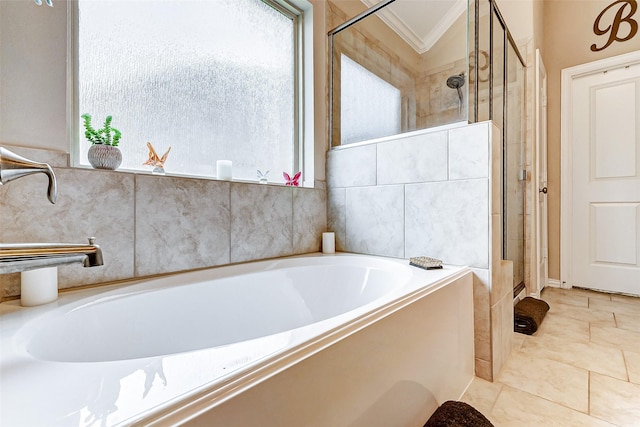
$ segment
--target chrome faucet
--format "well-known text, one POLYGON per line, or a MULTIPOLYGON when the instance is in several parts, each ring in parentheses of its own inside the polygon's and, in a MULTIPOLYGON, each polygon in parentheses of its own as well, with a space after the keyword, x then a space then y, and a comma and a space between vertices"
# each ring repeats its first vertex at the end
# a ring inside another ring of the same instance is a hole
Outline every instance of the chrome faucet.
MULTIPOLYGON (((0 243, 0 274, 12 273, 79 262, 86 267, 103 266, 102 248, 95 244, 95 238, 89 237, 89 244, 47 243, 0 243)), ((55 175, 50 165, 46 163, 35 162, 20 156, 0 146, 0 186, 15 179, 35 173, 44 173, 49 177, 48 198, 53 205, 56 201, 57 193, 57 185, 55 175)))
POLYGON ((0 243, 0 274, 12 273, 47 267, 55 266, 74 263, 81 263, 86 267, 103 266, 103 257, 101 247, 95 244, 95 238, 89 237, 89 244, 47 243, 18 243, 6 244, 0 243))
POLYGON ((57 194, 57 184, 55 175, 50 165, 29 160, 10 151, 4 148, 0 147, 0 185, 5 184, 15 179, 28 175, 36 173, 45 173, 49 179, 49 183, 47 195, 50 202, 55 205, 57 194))

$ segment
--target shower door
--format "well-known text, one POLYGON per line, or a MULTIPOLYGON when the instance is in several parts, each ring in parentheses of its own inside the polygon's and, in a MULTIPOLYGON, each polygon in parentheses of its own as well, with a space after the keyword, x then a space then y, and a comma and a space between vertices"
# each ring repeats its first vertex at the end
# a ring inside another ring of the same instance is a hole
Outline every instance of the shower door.
POLYGON ((494 1, 479 1, 474 9, 476 20, 473 24, 476 32, 472 53, 472 67, 470 71, 470 95, 472 102, 473 116, 477 121, 490 120, 501 130, 502 150, 502 258, 513 262, 514 289, 519 290, 525 286, 525 234, 524 195, 526 172, 524 166, 525 74, 525 63, 494 1))

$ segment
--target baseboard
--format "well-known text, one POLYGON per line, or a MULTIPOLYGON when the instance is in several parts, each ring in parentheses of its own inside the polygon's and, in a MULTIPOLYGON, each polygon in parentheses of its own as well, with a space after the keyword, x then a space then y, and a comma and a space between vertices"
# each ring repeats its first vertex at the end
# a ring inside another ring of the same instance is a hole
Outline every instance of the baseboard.
POLYGON ((548 279, 547 286, 557 288, 562 288, 560 280, 554 279, 548 279))

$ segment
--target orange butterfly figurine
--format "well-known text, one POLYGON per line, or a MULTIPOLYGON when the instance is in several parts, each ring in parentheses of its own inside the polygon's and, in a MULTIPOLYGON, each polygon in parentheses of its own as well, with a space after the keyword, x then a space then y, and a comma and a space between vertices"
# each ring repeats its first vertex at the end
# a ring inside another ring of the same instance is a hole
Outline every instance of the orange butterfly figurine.
POLYGON ((171 150, 171 146, 160 158, 157 154, 151 143, 147 141, 147 146, 149 149, 149 156, 147 161, 142 164, 145 165, 149 165, 154 166, 158 169, 163 169, 168 155, 171 150))

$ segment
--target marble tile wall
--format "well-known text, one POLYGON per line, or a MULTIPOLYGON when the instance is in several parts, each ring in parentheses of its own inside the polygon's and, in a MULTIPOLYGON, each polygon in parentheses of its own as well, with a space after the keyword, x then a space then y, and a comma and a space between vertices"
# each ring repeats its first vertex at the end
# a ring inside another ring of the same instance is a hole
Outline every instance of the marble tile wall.
POLYGON ((489 267, 489 237, 488 180, 484 179, 437 182, 406 185, 405 217, 406 257, 424 254, 432 254, 450 264, 465 265, 485 269, 489 267))
POLYGON ((433 132, 377 144, 376 185, 431 182, 436 181, 446 181, 448 177, 447 160, 448 156, 447 149, 448 145, 446 132, 433 132))
MULTIPOLYGON (((47 179, 41 174, 24 177, 0 187, 0 216, 3 222, 0 232, 0 242, 47 242, 86 243, 88 237, 94 236, 103 250, 104 259, 108 261, 111 267, 84 268, 80 265, 72 265, 59 268, 59 284, 61 288, 125 279, 134 275, 134 175, 102 171, 74 170, 63 168, 54 168, 58 185, 58 197, 55 205, 50 204, 46 197, 47 179)), ((19 274, 0 275, 0 284, 4 297, 19 295, 19 274)))
POLYGON ((328 195, 328 229, 336 232, 336 249, 343 251, 404 258, 425 255, 443 259, 446 263, 470 266, 474 272, 474 307, 476 375, 491 380, 500 370, 510 351, 513 310, 507 303, 512 292, 512 269, 510 261, 502 261, 501 190, 501 141, 497 128, 487 122, 402 135, 395 140, 331 150, 327 156, 328 195))
MULTIPOLYGON (((66 154, 6 147, 17 153, 35 160, 52 162, 58 181, 58 202, 53 206, 46 198, 47 180, 44 175, 27 176, 0 187, 0 217, 3 223, 0 229, 0 242, 86 242, 87 237, 94 236, 104 252, 105 266, 89 268, 73 265, 59 267, 59 282, 61 289, 254 260, 320 251, 321 233, 327 229, 326 190, 143 174, 68 168, 66 154)), ((2 300, 19 296, 19 274, 0 275, 0 296, 2 300)))
POLYGON ((425 254, 441 258, 450 264, 463 264, 478 268, 489 269, 489 230, 490 216, 489 195, 489 123, 482 123, 442 131, 418 132, 391 141, 332 150, 327 155, 328 197, 328 225, 336 234, 338 248, 345 251, 406 258, 425 254))
POLYGON ((142 276, 230 263, 230 241, 228 231, 230 227, 230 207, 229 192, 230 182, 141 175, 135 178, 135 269, 135 276, 142 276))
POLYGON ((466 119, 467 115, 466 109, 468 103, 466 99, 467 88, 462 86, 463 100, 461 107, 457 90, 450 88, 445 84, 450 76, 462 74, 468 74, 468 66, 466 57, 439 67, 428 69, 430 64, 428 59, 423 58, 422 69, 427 71, 422 72, 417 80, 416 89, 418 93, 417 116, 417 128, 425 128, 458 121, 466 119))
POLYGON ((404 221, 402 209, 389 209, 389 206, 403 206, 405 197, 403 185, 392 185, 388 186, 356 187, 346 188, 346 201, 345 224, 346 234, 345 239, 347 252, 366 253, 399 258, 403 258, 405 253, 404 230, 404 221))
POLYGON ((513 337, 513 261, 502 260, 502 245, 496 242, 503 242, 502 225, 502 191, 501 180, 503 175, 502 152, 502 143, 498 129, 494 126, 491 135, 491 166, 490 170, 491 190, 492 195, 490 199, 491 209, 491 257, 489 303, 487 310, 490 317, 491 330, 490 334, 491 366, 487 365, 486 361, 476 358, 476 369, 480 367, 486 369, 485 376, 480 376, 484 379, 493 380, 497 378, 507 360, 511 350, 513 337))

